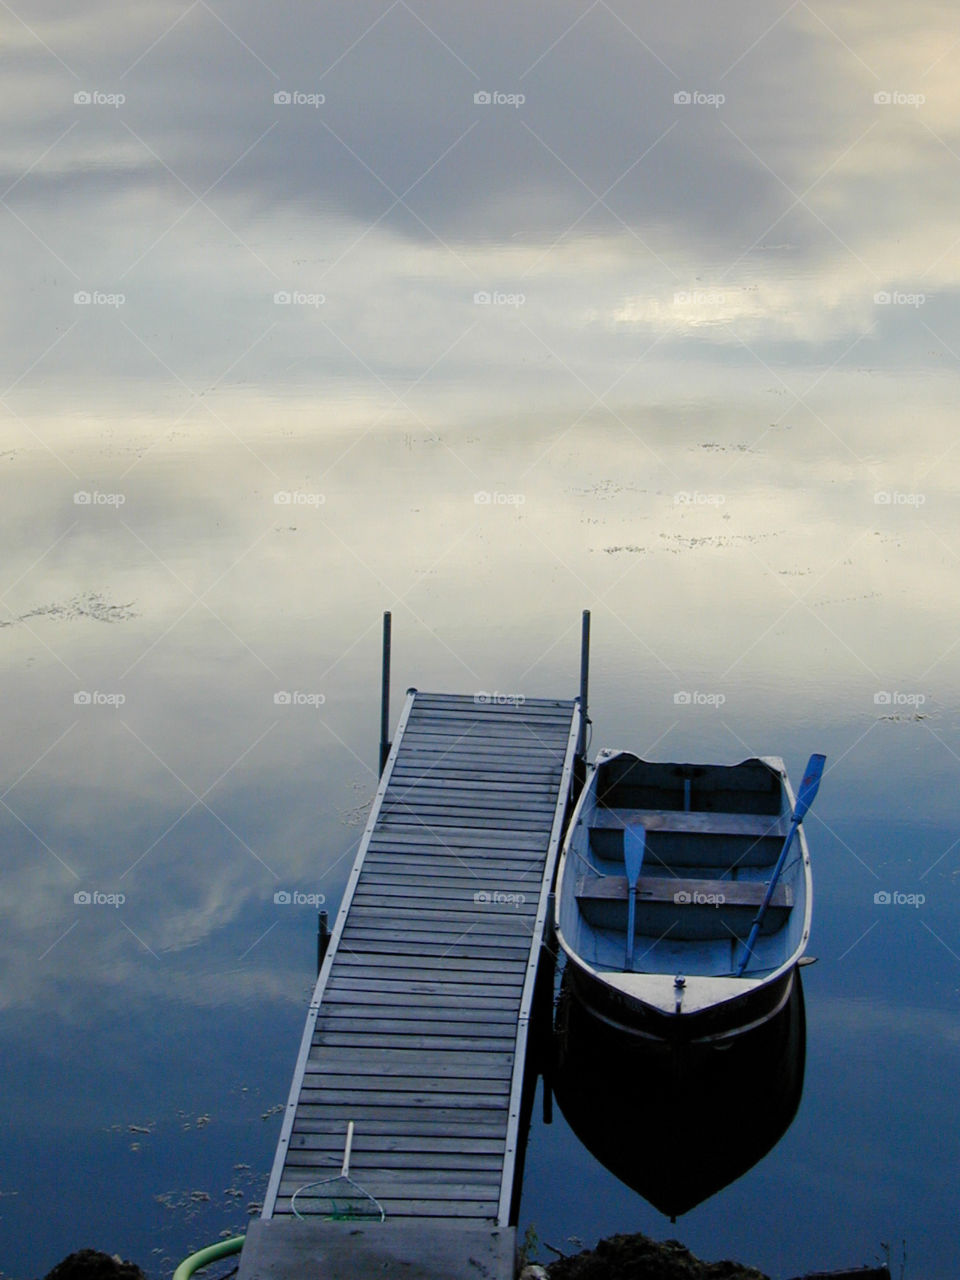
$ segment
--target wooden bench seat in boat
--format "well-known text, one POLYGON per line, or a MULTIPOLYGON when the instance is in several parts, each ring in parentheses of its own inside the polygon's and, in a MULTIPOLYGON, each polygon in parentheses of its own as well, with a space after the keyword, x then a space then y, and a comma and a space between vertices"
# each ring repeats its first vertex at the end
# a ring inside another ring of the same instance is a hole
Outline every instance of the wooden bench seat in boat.
POLYGON ((591 816, 590 845, 598 857, 622 858, 623 830, 634 823, 642 823, 646 830, 646 852, 654 861, 672 867, 695 866, 711 867, 748 866, 765 866, 775 863, 788 829, 788 821, 777 814, 765 815, 695 811, 624 809, 600 809, 591 816))
MULTIPOLYGON (((666 934, 673 940, 745 938, 762 902, 767 886, 762 882, 679 878, 664 876, 641 876, 637 885, 636 932, 641 935, 659 937, 666 934)), ((626 930, 629 889, 625 876, 601 876, 589 874, 579 878, 576 888, 577 902, 586 921, 594 927, 626 930)), ((786 922, 793 905, 792 887, 778 883, 764 918, 761 933, 775 933, 786 922)))

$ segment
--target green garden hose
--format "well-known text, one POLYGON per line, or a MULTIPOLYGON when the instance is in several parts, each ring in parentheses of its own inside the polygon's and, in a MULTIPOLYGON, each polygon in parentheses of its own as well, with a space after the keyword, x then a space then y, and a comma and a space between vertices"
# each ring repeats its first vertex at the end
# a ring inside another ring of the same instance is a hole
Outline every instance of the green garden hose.
POLYGON ((245 1236, 237 1236, 217 1243, 200 1250, 194 1253, 181 1262, 174 1273, 173 1280, 188 1280, 197 1271, 208 1264, 223 1258, 240 1252, 244 1243, 245 1236))

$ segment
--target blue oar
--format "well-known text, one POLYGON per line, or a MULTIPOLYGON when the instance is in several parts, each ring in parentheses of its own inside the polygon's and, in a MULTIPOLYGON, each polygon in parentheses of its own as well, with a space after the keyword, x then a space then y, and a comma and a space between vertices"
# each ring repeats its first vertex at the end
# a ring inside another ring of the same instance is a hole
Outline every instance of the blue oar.
POLYGON ((790 828, 758 913, 753 922, 746 946, 746 951, 738 967, 736 976, 742 976, 751 955, 765 914, 773 895, 794 837, 818 790, 826 758, 823 754, 812 754, 809 760, 799 790, 790 828))
POLYGON ((632 971, 635 933, 635 914, 637 885, 645 850, 645 828, 641 823, 625 827, 624 834, 624 859, 629 892, 626 955, 625 971, 632 971))

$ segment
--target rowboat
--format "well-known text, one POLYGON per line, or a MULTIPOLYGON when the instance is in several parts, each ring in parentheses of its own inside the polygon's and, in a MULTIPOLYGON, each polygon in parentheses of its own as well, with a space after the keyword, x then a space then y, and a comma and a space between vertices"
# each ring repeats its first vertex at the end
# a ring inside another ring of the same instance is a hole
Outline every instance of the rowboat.
POLYGON ((646 761, 625 751, 603 750, 589 770, 564 840, 555 897, 555 924, 571 995, 593 1014, 626 1035, 668 1040, 716 1040, 738 1035, 776 1015, 787 1002, 810 935, 812 896, 810 857, 801 822, 819 783, 824 756, 812 756, 796 800, 782 760, 772 757, 752 758, 735 765, 658 763, 646 761))

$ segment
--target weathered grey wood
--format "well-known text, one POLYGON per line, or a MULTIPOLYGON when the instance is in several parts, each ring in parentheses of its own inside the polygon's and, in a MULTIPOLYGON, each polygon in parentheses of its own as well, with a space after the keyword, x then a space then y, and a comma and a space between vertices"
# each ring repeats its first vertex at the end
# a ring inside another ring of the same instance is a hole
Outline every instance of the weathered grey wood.
MULTIPOLYGON (((352 1150, 352 1168, 363 1185, 367 1166, 384 1173, 407 1171, 409 1181, 431 1173, 455 1183, 465 1180, 483 1182, 498 1181, 502 1161, 500 1149, 487 1155, 454 1151, 428 1151, 411 1152, 406 1144, 401 1151, 391 1151, 380 1148, 359 1148, 355 1140, 352 1150)), ((339 1150, 332 1140, 327 1149, 308 1149, 297 1143, 291 1144, 285 1176, 292 1179, 299 1171, 309 1171, 311 1179, 336 1175, 343 1155, 342 1134, 339 1150)))
MULTIPOLYGON (((477 1155, 499 1155, 502 1149, 502 1140, 491 1130, 477 1137, 471 1124, 449 1122, 449 1128, 435 1123, 411 1122, 405 1125, 402 1133, 395 1132, 390 1122, 368 1120, 359 1139, 355 1138, 357 1145, 367 1151, 461 1153, 466 1150, 477 1155), (472 1139, 468 1145, 464 1143, 465 1136, 472 1139)), ((299 1122, 290 1143, 300 1148, 338 1151, 342 1157, 345 1126, 343 1121, 332 1119, 299 1122)))
POLYGON ((591 820, 592 826, 608 829, 620 829, 632 823, 642 823, 647 830, 677 833, 734 835, 783 839, 787 832, 787 823, 778 816, 700 812, 634 810, 622 809, 604 810, 600 809, 591 820))
MULTIPOLYGON (((512 1180, 517 1143, 517 1092, 534 974, 540 953, 547 859, 553 856, 566 800, 578 724, 575 704, 549 699, 511 707, 460 696, 410 694, 353 865, 312 1003, 263 1211, 267 1221, 290 1216, 289 1195, 306 1180, 335 1175, 348 1120, 356 1125, 351 1172, 383 1202, 389 1216, 433 1220, 504 1222, 505 1182, 512 1180)), ((322 1211, 322 1198, 305 1191, 296 1199, 299 1212, 309 1214, 312 1199, 322 1211)))
MULTIPOLYGON (((402 1171, 391 1170, 363 1171, 362 1180, 378 1198, 399 1193, 426 1199, 469 1201, 494 1197, 499 1187, 499 1179, 485 1170, 462 1171, 453 1179, 447 1171, 438 1170, 433 1175, 429 1169, 415 1169, 406 1174, 402 1171)), ((280 1189, 281 1194, 291 1194, 306 1183, 308 1187, 298 1197, 298 1208, 301 1202, 330 1195, 323 1187, 309 1187, 316 1179, 326 1177, 325 1170, 314 1165, 302 1166, 292 1165, 285 1174, 280 1189)), ((358 1179, 361 1173, 358 1165, 358 1179)))
POLYGON ((455 982, 458 986, 477 982, 505 988, 520 987, 522 980, 510 969, 491 969, 488 965, 481 968, 462 968, 463 961, 445 962, 445 968, 433 968, 422 966, 402 967, 398 961, 395 965, 374 963, 384 957, 351 957, 352 963, 346 964, 347 956, 337 970, 339 974, 353 980, 364 979, 373 971, 382 979, 395 982, 455 982))
MULTIPOLYGON (((370 1136, 363 1143, 355 1138, 352 1150, 358 1157, 374 1158, 383 1169, 400 1167, 415 1158, 420 1161, 420 1167, 471 1168, 499 1168, 503 1142, 475 1140, 466 1150, 462 1139, 446 1137, 426 1137, 416 1138, 406 1135, 370 1136)), ((326 1134, 296 1134, 291 1143, 291 1151, 296 1151, 297 1164, 326 1163, 330 1158, 343 1159, 343 1132, 326 1134)))
POLYGON ((513 1057, 509 1052, 478 1054, 470 1051, 438 1050, 431 1051, 413 1050, 388 1050, 369 1047, 336 1052, 315 1044, 306 1067, 328 1068, 339 1072, 376 1075, 388 1070, 401 1074, 410 1074, 410 1068, 415 1068, 420 1075, 427 1072, 440 1076, 466 1076, 482 1074, 485 1079, 506 1079, 512 1067, 513 1057))
MULTIPOLYGON (((428 1218, 473 1220, 494 1225, 496 1221, 496 1200, 491 1213, 491 1202, 484 1200, 459 1202, 455 1200, 415 1199, 386 1198, 383 1203, 391 1222, 397 1218, 424 1219, 428 1218)), ((291 1213, 289 1195, 277 1199, 275 1214, 291 1213)), ((302 1214, 306 1211, 301 1202, 305 1197, 297 1196, 297 1208, 302 1214)), ((340 1280, 346 1274, 341 1270, 332 1273, 340 1280)), ((370 1272, 354 1272, 368 1280, 370 1272)), ((433 1273, 441 1276, 446 1280, 451 1272, 433 1273)))
POLYGON ((515 1268, 516 1232, 512 1227, 499 1229, 481 1218, 474 1220, 461 1215, 449 1223, 432 1215, 426 1224, 418 1222, 414 1216, 394 1216, 386 1223, 298 1221, 289 1216, 249 1223, 237 1280, 301 1280, 307 1278, 346 1280, 438 1280, 512 1280, 515 1268))
POLYGON ((505 1134, 508 1119, 501 1110, 468 1106, 442 1107, 434 1105, 429 1108, 413 1107, 406 1103, 366 1098, 344 1104, 327 1101, 306 1105, 297 1112, 297 1127, 314 1123, 339 1124, 341 1134, 345 1134, 347 1120, 354 1119, 364 1132, 415 1133, 432 1132, 468 1136, 473 1133, 490 1138, 505 1134))
POLYGON ((531 941, 523 935, 514 933, 494 935, 487 931, 483 933, 473 930, 452 939, 437 937, 433 932, 405 931, 401 934, 398 930, 382 929, 356 930, 343 938, 343 949, 351 955, 373 955, 396 956, 401 943, 407 946, 416 945, 420 955, 434 959, 449 957, 471 959, 488 957, 506 963, 512 963, 518 950, 528 953, 531 941))
POLYGON ((540 886, 536 865, 524 860, 511 864, 501 858, 467 859, 458 854, 443 854, 432 852, 424 855, 418 864, 412 864, 410 859, 387 856, 383 858, 370 858, 370 865, 377 873, 383 883, 391 882, 400 883, 407 878, 423 883, 425 877, 485 884, 494 876, 501 882, 513 881, 540 886))
POLYGON ((488 830, 474 831, 468 829, 440 832, 432 831, 423 823, 403 823, 395 822, 389 834, 381 830, 371 841, 369 848, 400 849, 409 844, 428 848, 432 846, 450 851, 487 850, 493 851, 514 850, 518 852, 535 851, 541 854, 545 851, 547 840, 539 833, 488 830))
MULTIPOLYGON (((464 1092, 450 1088, 444 1090, 408 1089, 391 1086, 391 1097, 396 1105, 410 1107, 445 1107, 458 1106, 462 1103, 472 1108, 501 1111, 505 1108, 506 1091, 485 1094, 464 1092)), ((301 1103, 305 1105, 323 1103, 332 1104, 337 1103, 351 1105, 357 1102, 357 1092, 351 1088, 336 1089, 327 1084, 322 1087, 312 1088, 305 1084, 300 1091, 301 1103)))
POLYGON ((383 807, 409 805, 416 811, 420 809, 428 810, 438 807, 448 809, 454 805, 467 819, 475 809, 485 813, 493 809, 508 815, 553 813, 555 798, 551 798, 550 793, 533 794, 525 787, 506 788, 495 784, 488 784, 485 788, 462 789, 452 784, 441 785, 423 780, 419 785, 410 787, 405 786, 388 788, 383 807))
POLYGON ((511 1030, 510 1034, 501 1038, 474 1036, 461 1036, 436 1034, 424 1035, 380 1033, 375 1035, 328 1030, 314 1035, 313 1044, 317 1047, 363 1048, 368 1045, 376 1045, 386 1048, 404 1049, 414 1046, 424 1050, 449 1048, 453 1050, 466 1050, 494 1054, 511 1051, 514 1038, 511 1030))
MULTIPOLYGON (((724 905, 760 907, 767 889, 764 882, 681 878, 670 876, 656 877, 640 877, 637 882, 637 897, 648 901, 674 903, 678 901, 693 904, 699 894, 705 897, 722 898, 724 905)), ((610 901, 627 901, 629 894, 626 876, 607 876, 585 875, 577 880, 577 898, 610 901)), ((782 883, 775 886, 770 905, 784 908, 792 906, 793 896, 791 887, 782 883)))

